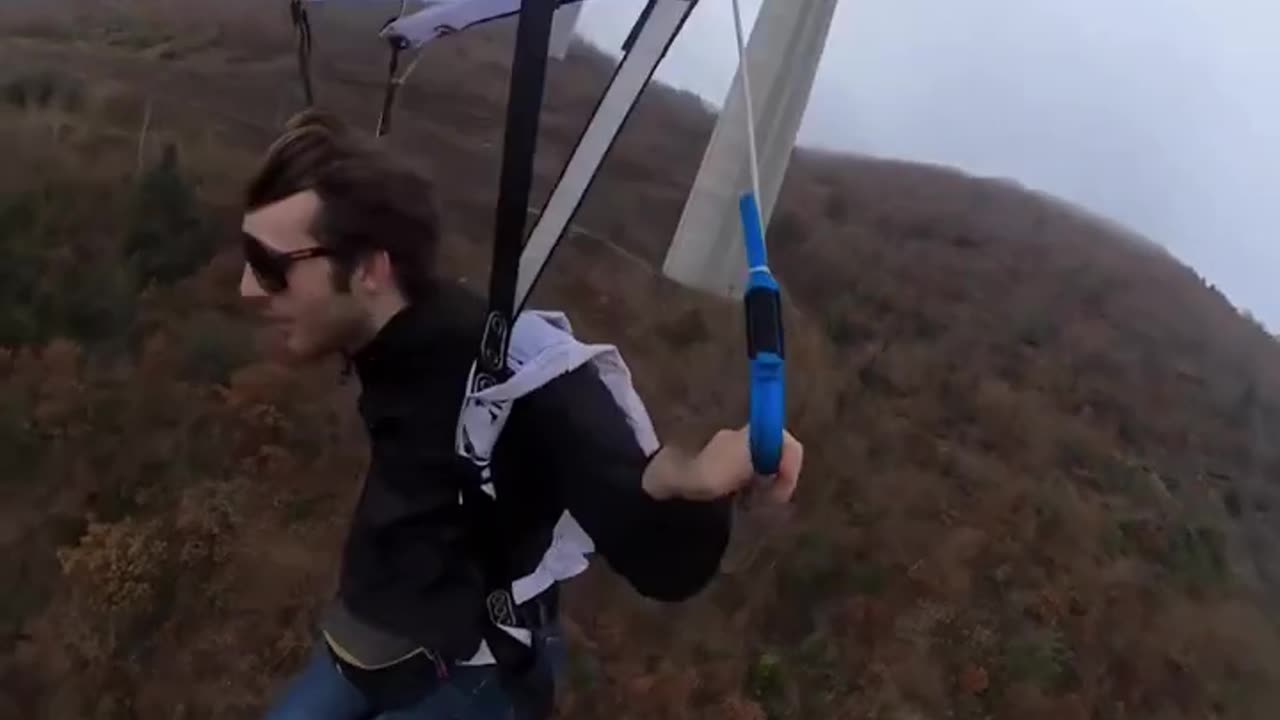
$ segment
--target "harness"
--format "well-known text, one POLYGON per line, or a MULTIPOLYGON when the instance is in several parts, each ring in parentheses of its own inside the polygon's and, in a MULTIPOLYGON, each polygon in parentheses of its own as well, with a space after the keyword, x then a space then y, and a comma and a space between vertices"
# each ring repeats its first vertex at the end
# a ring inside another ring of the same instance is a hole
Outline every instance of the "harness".
MULTIPOLYGON (((550 42, 558 0, 525 0, 520 8, 510 84, 485 325, 458 422, 457 451, 480 470, 481 493, 464 493, 464 502, 483 505, 496 499, 490 463, 492 450, 514 400, 587 361, 596 362, 603 379, 626 412, 646 453, 656 449, 657 441, 652 424, 630 382, 630 375, 616 350, 608 346, 587 347, 575 341, 564 315, 520 315, 521 344, 511 353, 514 319, 567 228, 627 116, 598 112, 609 102, 634 105, 698 0, 650 0, 628 38, 618 70, 568 162, 526 244, 525 230, 550 42), (525 363, 526 342, 539 349, 530 365, 525 363)), ((567 513, 560 520, 551 546, 533 575, 493 589, 489 598, 509 596, 515 602, 585 570, 592 543, 586 532, 567 513)), ((512 643, 513 629, 496 620, 485 627, 485 646, 503 666, 528 667, 532 646, 512 643)))
MULTIPOLYGON (((509 346, 505 380, 467 393, 460 408, 455 437, 455 451, 479 470, 480 487, 463 490, 462 501, 481 517, 500 500, 491 470, 494 450, 515 403, 557 378, 590 363, 624 413, 641 448, 647 455, 660 446, 651 418, 633 385, 630 372, 617 347, 605 344, 586 344, 575 338, 567 317, 563 313, 526 311, 516 321, 509 346)), ((568 511, 563 511, 554 528, 551 543, 534 569, 523 576, 495 583, 487 589, 487 622, 482 633, 483 641, 477 655, 461 665, 494 663, 517 673, 527 670, 536 660, 537 649, 532 634, 554 615, 557 584, 586 571, 595 543, 568 511)))
MULTIPOLYGON (((564 510, 554 526, 551 541, 534 568, 517 578, 490 571, 484 608, 477 608, 482 643, 470 659, 445 659, 407 639, 370 626, 346 611, 339 598, 331 607, 322 622, 335 663, 352 683, 387 707, 411 700, 430 688, 432 681, 448 676, 454 666, 498 665, 514 693, 524 696, 527 703, 540 707, 551 688, 545 685, 546 676, 534 671, 541 661, 540 633, 554 621, 558 612, 558 584, 586 571, 596 544, 569 512, 564 510)), ((468 511, 481 539, 494 539, 493 511, 501 500, 492 470, 493 455, 516 402, 556 379, 589 364, 623 412, 643 453, 652 454, 660 445, 650 416, 632 383, 632 376, 619 350, 613 345, 584 343, 576 338, 568 318, 559 312, 524 311, 515 322, 508 349, 505 380, 465 395, 458 413, 454 442, 457 455, 476 469, 477 484, 463 488, 458 502, 468 511)), ((482 560, 491 557, 485 552, 477 553, 482 560)))

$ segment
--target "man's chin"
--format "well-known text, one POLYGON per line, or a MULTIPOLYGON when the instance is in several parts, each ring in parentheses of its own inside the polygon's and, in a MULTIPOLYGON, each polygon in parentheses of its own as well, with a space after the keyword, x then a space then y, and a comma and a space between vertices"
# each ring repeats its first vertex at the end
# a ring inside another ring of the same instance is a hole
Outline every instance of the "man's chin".
POLYGON ((328 360, 337 352, 337 348, 333 348, 310 345, 294 345, 294 343, 288 343, 284 347, 282 360, 289 365, 316 365, 328 360))
POLYGON ((303 339, 294 337, 289 337, 277 344, 275 355, 278 361, 284 364, 295 366, 305 366, 319 364, 337 353, 339 348, 307 341, 303 339))

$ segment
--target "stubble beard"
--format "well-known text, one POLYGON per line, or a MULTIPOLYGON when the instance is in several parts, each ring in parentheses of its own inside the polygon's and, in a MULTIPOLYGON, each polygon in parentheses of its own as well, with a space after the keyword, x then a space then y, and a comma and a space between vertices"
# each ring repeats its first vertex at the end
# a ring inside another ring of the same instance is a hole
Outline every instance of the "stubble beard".
POLYGON ((371 324, 368 313, 350 297, 310 310, 297 320, 284 344, 289 364, 301 366, 315 364, 337 355, 352 356, 372 338, 371 324))

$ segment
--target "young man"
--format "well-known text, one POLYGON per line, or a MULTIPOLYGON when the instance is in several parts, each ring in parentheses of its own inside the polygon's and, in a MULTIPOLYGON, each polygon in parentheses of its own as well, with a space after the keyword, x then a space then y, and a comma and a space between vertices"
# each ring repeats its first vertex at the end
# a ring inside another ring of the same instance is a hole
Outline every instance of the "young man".
MULTIPOLYGON (((308 112, 297 117, 272 147, 247 189, 242 232, 246 262, 240 293, 261 303, 263 317, 278 328, 290 355, 302 362, 343 355, 361 382, 359 409, 370 439, 371 461, 346 542, 338 592, 323 617, 321 638, 311 661, 270 712, 269 718, 534 718, 550 714, 557 643, 556 604, 556 572, 549 557, 577 527, 596 551, 643 596, 677 602, 696 594, 714 575, 730 533, 731 496, 761 479, 753 474, 745 429, 720 431, 696 454, 642 440, 647 418, 622 404, 614 376, 608 384, 599 364, 584 363, 513 402, 492 452, 487 476, 496 492, 481 493, 478 469, 456 449, 457 421, 481 333, 482 301, 437 278, 433 262, 439 236, 430 182, 326 115, 308 112), (530 577, 544 579, 524 595, 518 589, 530 577)), ((785 504, 796 489, 803 449, 788 433, 779 477, 768 479, 767 498, 785 504)))

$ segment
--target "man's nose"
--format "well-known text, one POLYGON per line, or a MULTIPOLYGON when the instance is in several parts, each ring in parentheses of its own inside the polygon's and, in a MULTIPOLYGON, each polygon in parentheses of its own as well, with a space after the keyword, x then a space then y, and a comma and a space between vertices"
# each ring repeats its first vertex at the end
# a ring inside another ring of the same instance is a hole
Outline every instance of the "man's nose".
POLYGON ((269 295, 263 289, 252 271, 247 264, 243 267, 240 285, 240 293, 243 298, 261 298, 269 295))

